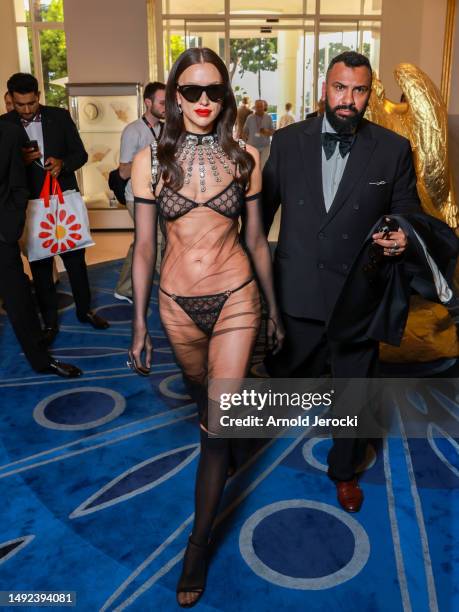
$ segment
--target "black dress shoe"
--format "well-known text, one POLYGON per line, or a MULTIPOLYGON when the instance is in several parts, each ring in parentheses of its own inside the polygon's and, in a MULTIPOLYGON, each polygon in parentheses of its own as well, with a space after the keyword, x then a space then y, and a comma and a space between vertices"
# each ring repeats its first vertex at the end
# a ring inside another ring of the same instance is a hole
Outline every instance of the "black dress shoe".
POLYGON ((42 335, 43 333, 43 342, 45 346, 50 346, 54 341, 57 335, 59 330, 57 326, 46 326, 43 330, 42 335))
POLYGON ((96 329, 106 329, 110 327, 109 322, 104 319, 95 313, 90 311, 83 317, 78 317, 79 321, 83 323, 88 323, 92 325, 96 329))
POLYGON ((48 367, 45 369, 40 371, 40 373, 47 374, 54 374, 64 378, 77 378, 83 374, 82 370, 75 366, 71 364, 63 363, 51 358, 48 367))

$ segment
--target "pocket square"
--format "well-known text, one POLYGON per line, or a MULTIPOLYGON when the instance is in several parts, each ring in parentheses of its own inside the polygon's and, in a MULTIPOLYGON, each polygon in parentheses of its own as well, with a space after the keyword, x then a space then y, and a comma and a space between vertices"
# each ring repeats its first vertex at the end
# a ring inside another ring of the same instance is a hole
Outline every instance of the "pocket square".
POLYGON ((378 180, 380 181, 371 181, 370 180, 369 185, 372 185, 379 186, 387 184, 387 181, 383 180, 378 180))

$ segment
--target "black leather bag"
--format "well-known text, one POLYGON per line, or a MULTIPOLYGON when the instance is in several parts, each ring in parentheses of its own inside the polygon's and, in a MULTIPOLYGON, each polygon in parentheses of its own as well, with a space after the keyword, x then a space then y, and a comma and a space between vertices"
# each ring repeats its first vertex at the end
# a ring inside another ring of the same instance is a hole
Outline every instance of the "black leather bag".
POLYGON ((125 188, 127 183, 129 179, 124 179, 120 176, 118 167, 109 173, 108 184, 110 188, 114 193, 116 198, 121 204, 126 205, 125 192, 125 188))

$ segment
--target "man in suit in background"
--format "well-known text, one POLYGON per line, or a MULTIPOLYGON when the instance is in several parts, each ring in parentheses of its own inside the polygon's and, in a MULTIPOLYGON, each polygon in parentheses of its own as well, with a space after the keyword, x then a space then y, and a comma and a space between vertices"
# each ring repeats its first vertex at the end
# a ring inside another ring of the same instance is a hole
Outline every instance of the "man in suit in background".
MULTIPOLYGON (((378 343, 374 340, 344 343, 331 341, 327 334, 327 324, 351 266, 372 227, 385 215, 420 212, 411 148, 408 140, 363 118, 371 92, 372 72, 367 57, 354 52, 345 52, 333 59, 328 69, 324 92, 326 115, 299 122, 276 132, 273 139, 270 156, 263 172, 264 231, 268 232, 278 206, 282 203, 281 224, 274 265, 276 290, 286 329, 286 337, 282 350, 265 361, 269 373, 275 377, 321 377, 328 359, 335 378, 368 378, 378 375, 378 343)), ((367 442, 353 438, 335 438, 328 457, 329 475, 336 483, 339 503, 349 512, 359 511, 364 495, 356 480, 356 469, 364 454, 367 442)), ((407 247, 407 237, 400 228, 385 238, 378 232, 372 239, 384 249, 384 255, 396 262, 407 247)), ((355 300, 364 300, 366 296, 358 295, 355 300)))
POLYGON ((38 372, 46 374, 54 374, 67 378, 72 378, 82 375, 81 370, 74 366, 56 361, 48 353, 44 343, 39 321, 34 305, 28 278, 24 273, 18 242, 23 230, 28 196, 25 172, 21 149, 23 141, 23 135, 19 127, 0 121, 0 294, 3 298, 6 311, 17 338, 31 366, 38 372))
MULTIPOLYGON (((15 108, 0 118, 13 123, 21 128, 24 140, 23 157, 26 167, 27 183, 31 199, 38 199, 47 170, 58 179, 63 192, 74 189, 79 190, 74 172, 85 164, 88 157, 75 125, 66 109, 39 105, 38 81, 31 74, 17 73, 8 79, 7 86, 15 108), (36 141, 38 146, 27 147, 29 141, 36 141)), ((108 322, 90 310, 90 291, 84 249, 78 249, 61 255, 68 274, 75 302, 77 318, 82 322, 91 324, 95 329, 105 329, 109 327, 108 322)), ((53 280, 53 257, 30 263, 38 302, 45 328, 44 332, 49 344, 53 341, 58 331, 58 303, 57 294, 53 280)))

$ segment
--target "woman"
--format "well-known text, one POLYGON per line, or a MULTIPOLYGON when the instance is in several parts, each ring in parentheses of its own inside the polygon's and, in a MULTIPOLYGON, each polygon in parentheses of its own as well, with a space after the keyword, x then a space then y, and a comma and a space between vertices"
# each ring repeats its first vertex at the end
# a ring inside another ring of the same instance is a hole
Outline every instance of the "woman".
POLYGON ((237 442, 209 435, 207 389, 208 382, 219 378, 242 379, 247 373, 261 318, 259 291, 248 255, 239 242, 239 216, 244 212, 244 241, 267 304, 269 316, 267 330, 272 349, 277 352, 283 342, 283 328, 275 302, 269 247, 263 232, 260 197, 261 177, 257 150, 232 140, 232 131, 237 111, 226 68, 221 59, 210 49, 193 48, 184 52, 173 65, 166 88, 166 124, 160 143, 142 151, 135 157, 132 170, 132 182, 135 205, 135 240, 132 272, 134 300, 133 340, 130 355, 132 367, 139 373, 148 374, 151 362, 152 343, 147 330, 146 315, 155 266, 157 217, 166 236, 166 247, 161 266, 159 300, 161 320, 200 413, 201 452, 196 481, 194 524, 185 555, 182 574, 177 587, 177 601, 184 608, 197 603, 205 588, 208 541, 226 480, 230 454, 237 442))

